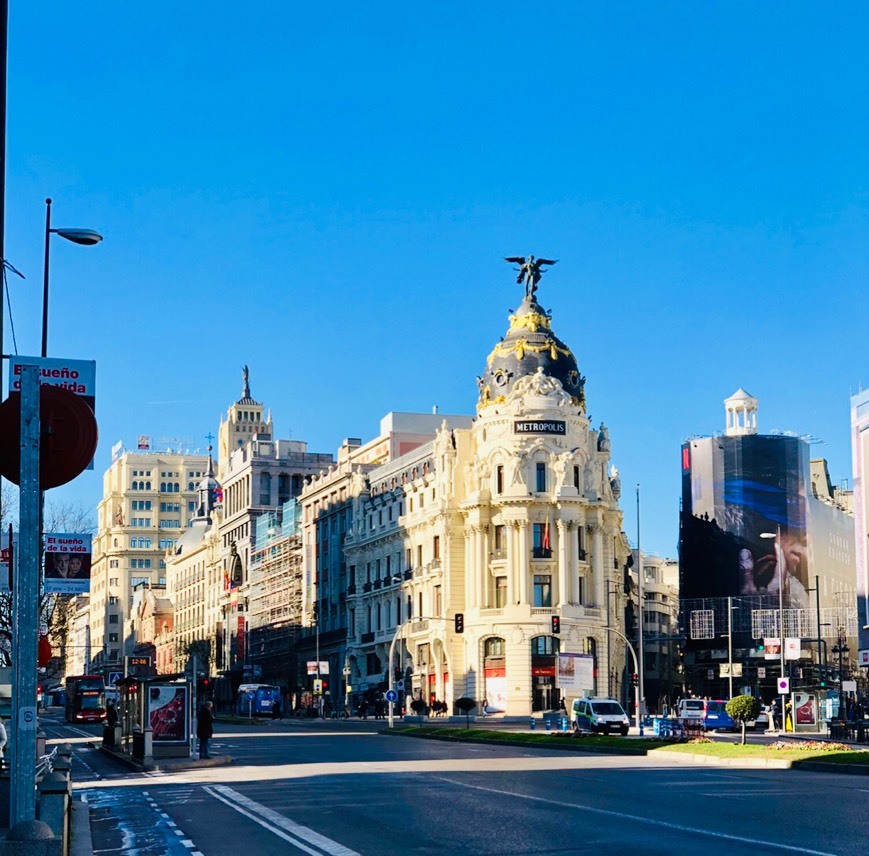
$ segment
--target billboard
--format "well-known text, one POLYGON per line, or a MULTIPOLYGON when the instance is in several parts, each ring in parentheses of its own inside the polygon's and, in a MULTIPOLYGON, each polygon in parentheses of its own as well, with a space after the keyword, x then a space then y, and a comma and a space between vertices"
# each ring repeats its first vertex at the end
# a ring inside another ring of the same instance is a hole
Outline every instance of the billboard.
POLYGON ((683 504, 681 526, 680 595, 681 599, 739 596, 769 596, 778 602, 780 588, 785 609, 803 609, 813 607, 809 594, 814 575, 845 580, 853 576, 853 522, 846 513, 820 501, 812 495, 809 444, 797 437, 781 435, 711 436, 690 441, 682 446, 683 504))
POLYGON ((591 694, 594 690, 594 655, 586 654, 562 653, 557 656, 557 675, 558 681, 557 686, 563 691, 570 693, 582 693, 587 690, 591 694))
POLYGON ((91 563, 91 534, 46 533, 45 538, 44 569, 44 591, 48 593, 71 594, 80 594, 90 591, 91 563))

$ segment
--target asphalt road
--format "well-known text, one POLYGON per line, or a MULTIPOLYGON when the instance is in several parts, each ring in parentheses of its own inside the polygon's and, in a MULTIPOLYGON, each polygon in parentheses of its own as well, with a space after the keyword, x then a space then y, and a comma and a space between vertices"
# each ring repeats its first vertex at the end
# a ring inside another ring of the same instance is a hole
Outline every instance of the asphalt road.
POLYGON ((866 854, 864 809, 869 791, 869 780, 860 777, 792 771, 685 766, 645 759, 478 745, 472 746, 378 735, 382 722, 307 722, 256 726, 218 725, 214 751, 233 755, 233 765, 167 774, 131 774, 86 745, 91 726, 73 728, 46 720, 43 724, 50 738, 75 741, 74 784, 90 803, 95 852, 102 854, 155 854, 255 855, 304 853, 337 856, 392 854, 556 854, 594 853, 674 856, 676 852, 702 852, 703 856, 723 854, 866 854))

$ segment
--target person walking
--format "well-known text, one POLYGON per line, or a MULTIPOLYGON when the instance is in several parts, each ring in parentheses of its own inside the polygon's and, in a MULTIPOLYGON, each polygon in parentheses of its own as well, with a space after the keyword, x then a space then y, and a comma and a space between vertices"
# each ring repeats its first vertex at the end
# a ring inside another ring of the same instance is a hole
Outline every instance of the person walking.
POLYGON ((213 726, 214 722, 213 705, 212 701, 208 701, 199 709, 197 724, 197 737, 199 741, 199 755, 200 759, 207 759, 211 757, 208 747, 213 734, 213 726))

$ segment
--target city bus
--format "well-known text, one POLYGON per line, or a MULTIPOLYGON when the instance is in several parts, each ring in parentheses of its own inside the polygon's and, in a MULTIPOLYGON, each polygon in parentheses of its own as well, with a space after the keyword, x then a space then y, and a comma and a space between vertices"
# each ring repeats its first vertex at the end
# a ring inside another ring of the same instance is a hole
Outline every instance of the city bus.
POLYGON ((71 723, 82 722, 102 722, 106 716, 106 698, 104 680, 102 676, 96 675, 71 676, 66 679, 66 698, 65 715, 66 721, 71 723))
POLYGON ((243 684, 239 687, 236 706, 237 714, 241 716, 271 716, 274 706, 281 703, 281 691, 278 686, 262 684, 243 684))

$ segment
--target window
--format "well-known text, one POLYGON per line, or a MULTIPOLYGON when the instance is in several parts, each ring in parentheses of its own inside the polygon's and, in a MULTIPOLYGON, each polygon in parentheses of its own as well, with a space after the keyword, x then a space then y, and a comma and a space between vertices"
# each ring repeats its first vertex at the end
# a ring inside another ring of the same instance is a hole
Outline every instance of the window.
POLYGON ((433 559, 440 559, 440 535, 433 536, 433 559))
POLYGON ((574 486, 578 491, 580 488, 580 468, 577 466, 573 466, 573 476, 574 486))
POLYGON ((118 587, 119 585, 119 578, 110 578, 109 581, 109 586, 112 587, 118 587))
POLYGON ((484 655, 487 659, 488 657, 503 658, 505 655, 505 643, 503 638, 494 637, 486 640, 484 644, 484 655))
POLYGON ((503 494, 504 482, 504 469, 503 465, 496 465, 496 494, 503 494))
POLYGON ((495 582, 495 608, 504 608, 507 604, 507 576, 497 576, 495 582))
POLYGON ((117 614, 113 614, 109 616, 109 623, 112 624, 118 624, 119 622, 119 618, 117 614))
POLYGON ((109 604, 112 605, 117 605, 119 601, 119 600, 118 596, 110 596, 108 599, 109 604))
POLYGON ((503 550, 505 546, 505 525, 496 525, 494 528, 494 548, 497 552, 503 550))
POLYGON ((260 505, 269 505, 271 502, 271 476, 267 472, 260 475, 260 505))
POLYGON ((534 575, 533 607, 551 607, 552 603, 551 598, 551 576, 547 575, 534 575))
POLYGON ((417 548, 417 567, 421 568, 423 564, 423 549, 420 544, 417 548))
POLYGON ((558 653, 559 647, 557 638, 550 636, 540 636, 532 639, 531 644, 532 656, 553 656, 558 653))
POLYGON ((110 633, 109 636, 109 642, 113 642, 117 643, 118 642, 119 634, 117 633, 110 633))
POLYGON ((540 524, 533 524, 533 558, 551 558, 552 552, 550 538, 550 527, 548 522, 540 524))
POLYGON ((542 462, 538 462, 536 465, 536 492, 546 492, 546 464, 542 462))

